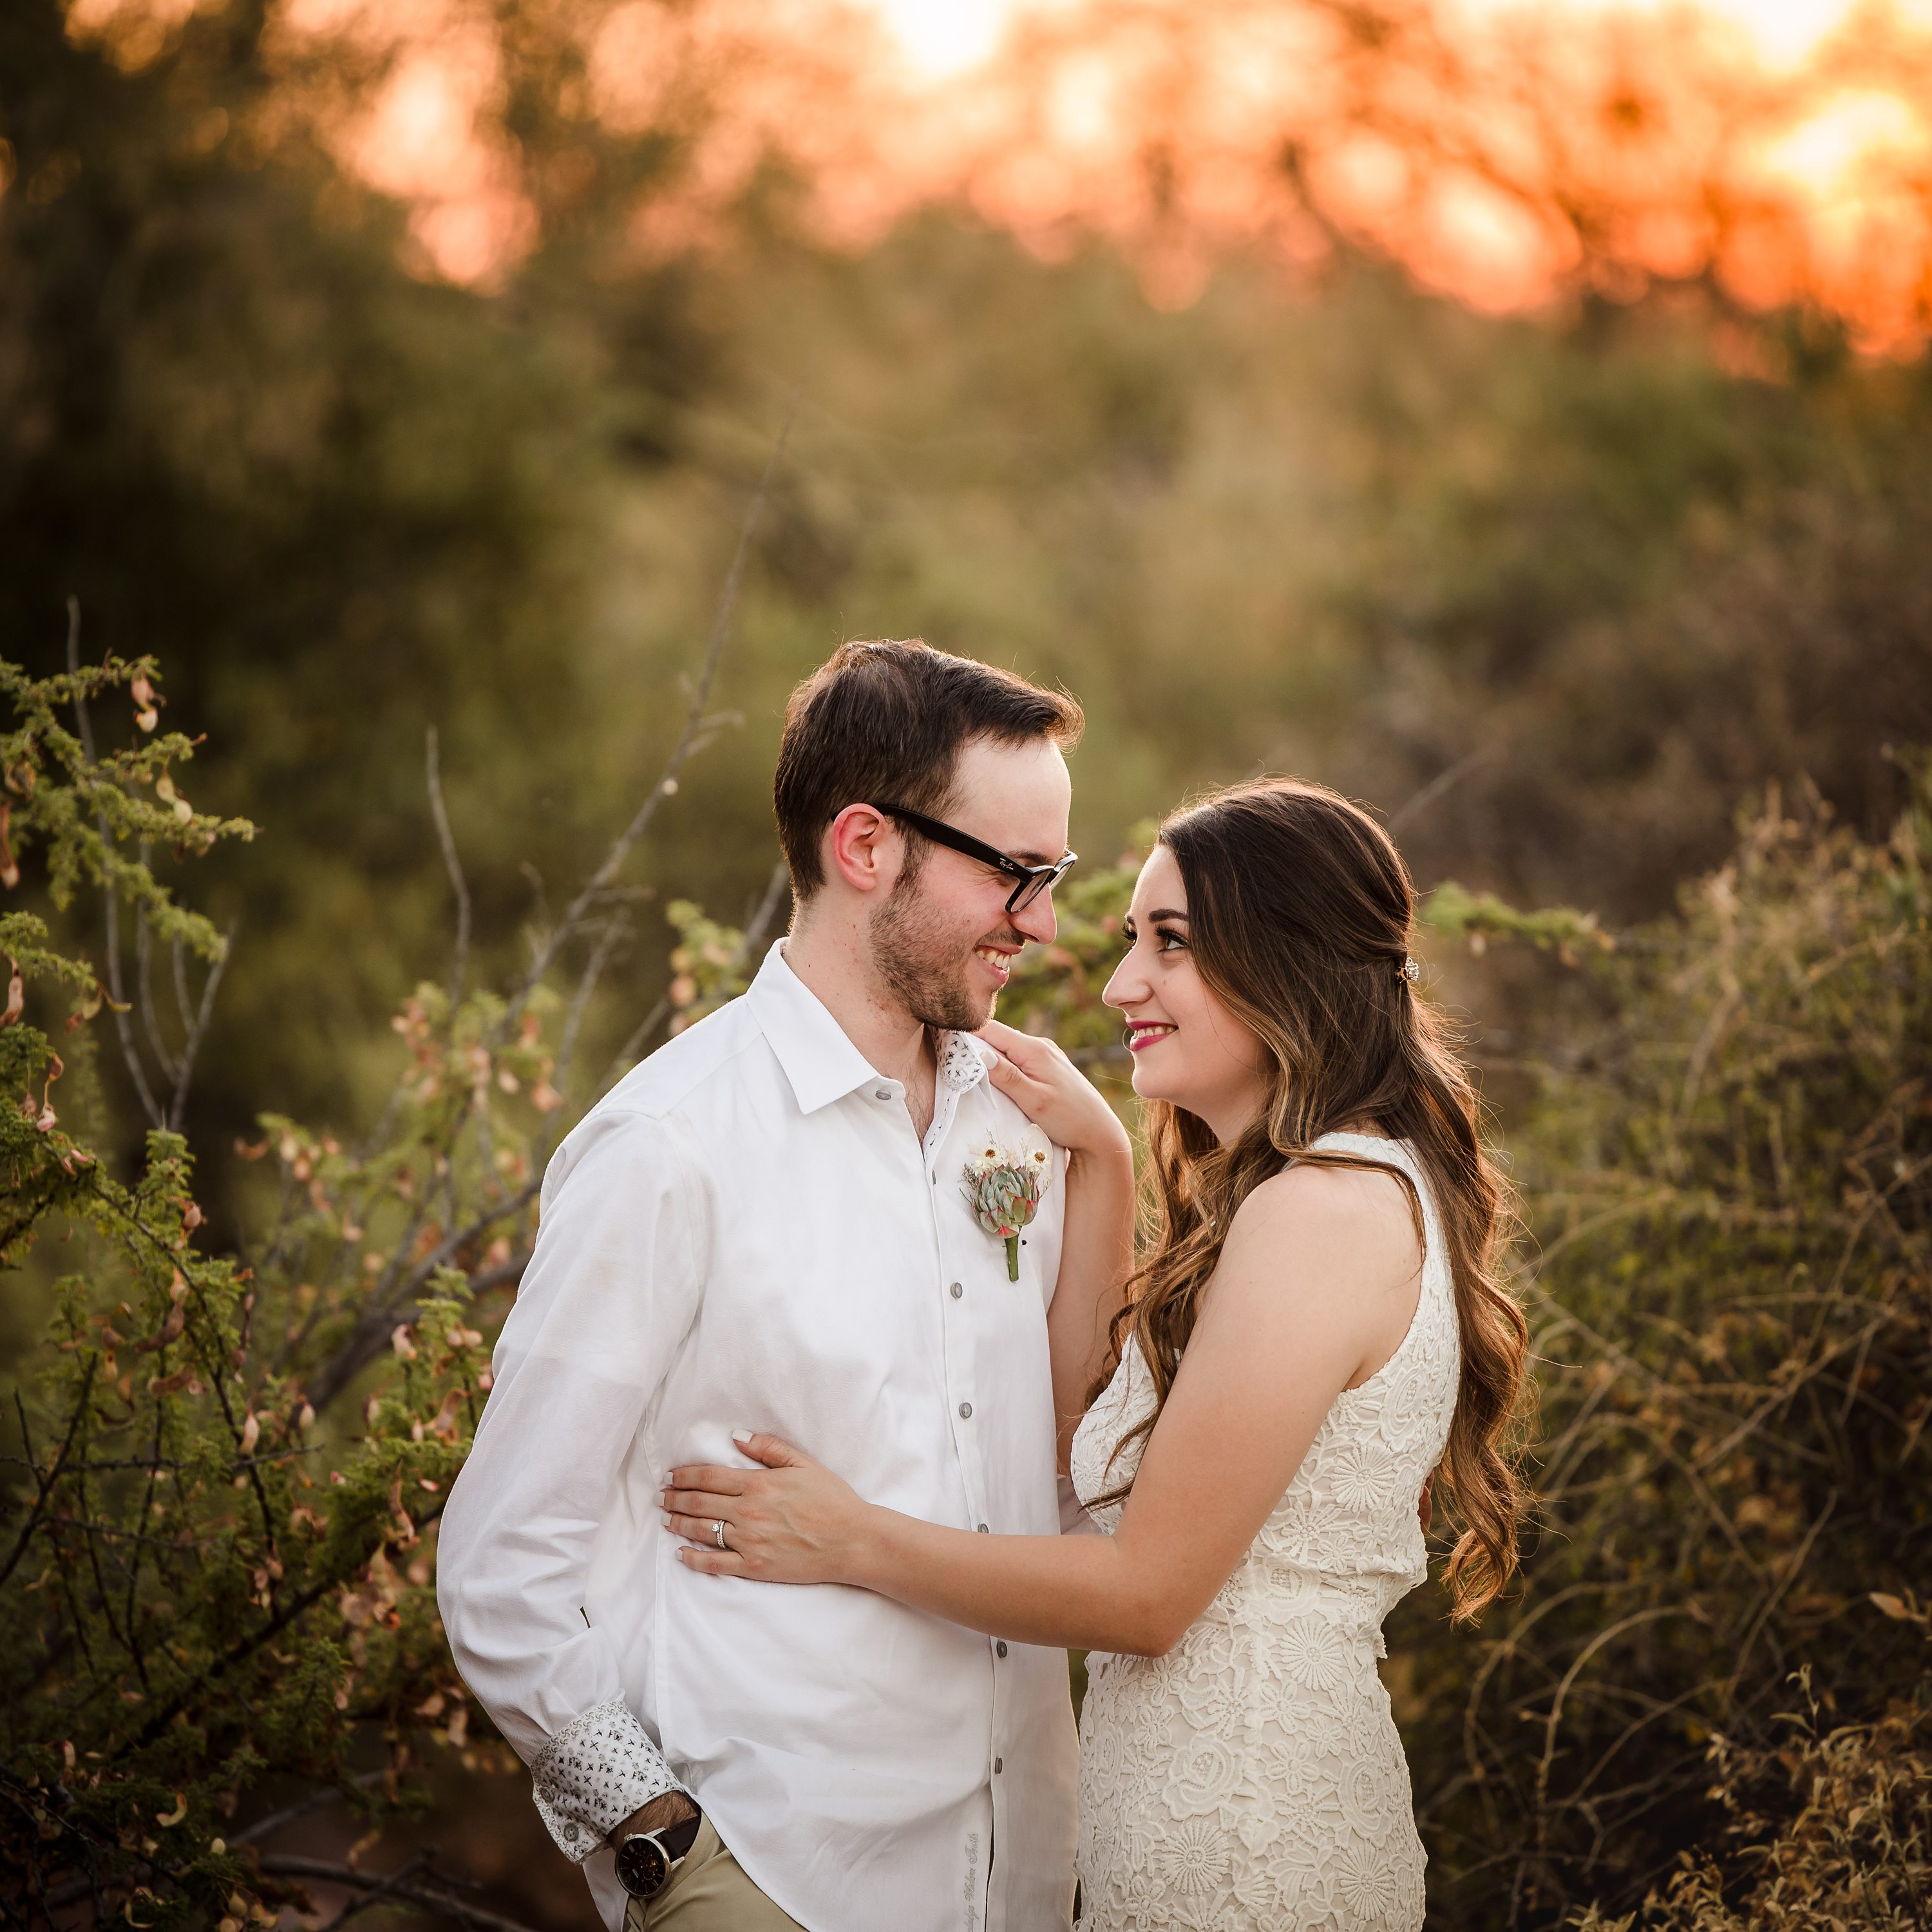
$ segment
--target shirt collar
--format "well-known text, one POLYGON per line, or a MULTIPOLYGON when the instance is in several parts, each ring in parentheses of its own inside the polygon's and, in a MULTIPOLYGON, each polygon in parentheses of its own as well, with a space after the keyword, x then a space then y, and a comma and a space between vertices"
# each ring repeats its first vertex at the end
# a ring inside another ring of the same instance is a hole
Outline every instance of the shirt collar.
MULTIPOLYGON (((784 958, 782 940, 774 942, 746 995, 760 1025, 790 1082, 801 1112, 808 1114, 882 1077, 872 1068, 817 996, 799 979, 784 958)), ((938 1077, 940 1087, 957 1096, 986 1078, 990 1052, 969 1034, 943 1031, 938 1041, 938 1077)))

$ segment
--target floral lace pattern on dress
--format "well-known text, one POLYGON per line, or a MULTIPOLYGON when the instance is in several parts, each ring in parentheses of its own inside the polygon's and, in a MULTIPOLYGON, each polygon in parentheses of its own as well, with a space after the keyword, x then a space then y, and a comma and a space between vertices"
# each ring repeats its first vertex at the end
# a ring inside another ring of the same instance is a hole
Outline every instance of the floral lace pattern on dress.
POLYGON ((680 1788, 649 1734, 621 1697, 614 1697, 580 1715, 553 1738, 532 1766, 534 1800, 556 1845, 572 1861, 579 1863, 603 1845, 610 1830, 638 1808, 666 1791, 680 1788))
MULTIPOLYGON (((1174 1649, 1160 1658, 1093 1653, 1082 1717, 1078 1870, 1084 1932, 1412 1932, 1424 1922, 1424 1852, 1416 1832, 1406 1759, 1376 1666, 1388 1612, 1427 1574, 1418 1498, 1444 1448, 1460 1378, 1460 1346, 1451 1279, 1426 1178, 1406 1143, 1336 1133, 1316 1145, 1365 1154, 1408 1173, 1424 1204, 1425 1251, 1420 1296, 1408 1334, 1377 1375, 1338 1397, 1286 1492, 1234 1573, 1174 1649)), ((1122 1434, 1153 1408, 1152 1372, 1132 1347, 1080 1427, 1071 1451, 1075 1487, 1100 1528, 1116 1528, 1123 1504, 1094 1504, 1132 1478, 1144 1437, 1110 1461, 1122 1434)))

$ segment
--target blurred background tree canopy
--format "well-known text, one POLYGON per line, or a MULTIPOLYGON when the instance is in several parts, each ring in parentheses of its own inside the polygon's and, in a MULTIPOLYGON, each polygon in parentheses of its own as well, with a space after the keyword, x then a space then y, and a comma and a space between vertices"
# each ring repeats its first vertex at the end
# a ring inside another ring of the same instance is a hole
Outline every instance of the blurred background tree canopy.
MULTIPOLYGON (((786 692, 843 637, 910 634, 1068 685, 1086 705, 1072 842, 1102 868, 1189 790, 1265 769, 1324 778, 1383 810, 1439 912, 1437 993, 1472 1014, 1489 1094, 1558 1221, 1606 1158, 1636 1172, 1683 1124, 1642 1112, 1643 1054, 1709 1054, 1666 1026, 1680 994, 1484 939, 1517 931, 1482 902, 1585 908, 1639 959, 1714 948, 1705 892, 1772 783, 1859 851, 1883 852, 1914 806, 1910 747, 1932 743, 1932 30, 1912 8, 1855 9, 1798 54, 1773 60, 1727 14, 1431 8, 1385 0, 1134 0, 1014 9, 987 58, 942 80, 908 70, 875 10, 814 0, 8 0, 0 22, 0 653, 38 676, 62 669, 77 598, 79 661, 159 659, 170 728, 200 734, 195 806, 262 828, 198 861, 193 902, 234 940, 184 1122, 214 1248, 238 1246, 271 1190, 232 1150, 265 1112, 365 1132, 395 1087, 397 1009, 448 969, 453 892, 424 779, 433 728, 479 985, 513 984, 673 748, 742 520, 781 433, 704 736, 625 873, 631 936, 581 984, 586 1068, 734 988, 736 932, 775 916, 768 781, 786 692), (1580 1101, 1566 1084, 1596 1054, 1615 1090, 1580 1101)), ((1504 1849, 1484 1795, 1437 1792, 1465 1913, 1493 1858, 1516 1858, 1520 1912, 1562 1912, 1593 1894, 1556 1854, 1504 1849)), ((1109 884, 1093 880, 1060 955, 1028 964, 1042 1023, 1099 1048, 1088 973, 1106 954, 1109 884)), ((53 906, 32 866, 8 899, 102 970, 99 905, 53 906)), ((112 1050, 94 1139, 132 1176, 147 1124, 112 1050)), ((1467 1659, 1422 1666, 1418 1719, 1448 1752, 1467 1659)), ((0 1342, 23 1348, 49 1306, 50 1264, 28 1256, 0 1342)), ((1822 1508, 1793 1473, 1773 1500, 1780 1526, 1822 1508)), ((1666 1299, 1645 1344, 1705 1315, 1666 1299)), ((1702 1664, 1678 1653, 1658 1677, 1684 1696, 1702 1664)), ((1504 1670, 1484 1684, 1533 1701, 1540 1680, 1504 1670)), ((1629 1247, 1678 1252, 1669 1215, 1629 1247)))
MULTIPOLYGON (((757 37, 740 9, 590 1, 399 9, 16 0, 0 24, 0 104, 9 186, 0 200, 0 523, 8 537, 0 622, 29 665, 58 662, 70 593, 82 598, 84 649, 158 652, 215 747, 209 807, 259 818, 275 836, 215 862, 212 912, 244 933, 226 1018, 248 1049, 209 1076, 196 1105, 224 1130, 246 1126, 264 1080, 289 1104, 351 1109, 372 1090, 364 1045, 446 929, 446 890, 420 782, 424 728, 438 725, 458 842, 472 857, 481 930, 512 934, 542 878, 568 875, 664 738, 667 682, 707 610, 740 502, 796 386, 803 401, 720 700, 742 718, 664 819, 662 886, 738 914, 771 860, 763 791, 784 691, 844 634, 914 633, 1069 682, 1089 708, 1076 843, 1102 854, 1187 787, 1264 767, 1316 772, 1395 811, 1417 871, 1636 916, 1723 850, 1738 800, 1763 778, 1807 774, 1860 826, 1888 824, 1902 794, 1878 747, 1932 731, 1932 388, 1923 356, 1855 354, 1856 318, 1817 304, 1745 314, 1709 259, 1634 280, 1600 212, 1591 251, 1536 316, 1492 315, 1419 286, 1400 256, 1414 236, 1345 227, 1304 184, 1416 70, 1473 119, 1486 88, 1405 31, 1351 46, 1346 116, 1280 107, 1301 142, 1295 208, 1324 218, 1319 263, 1246 238, 1213 255, 1178 307, 1131 218, 1066 205, 1051 238, 991 218, 943 176, 857 240, 829 231, 812 178, 859 166, 780 136, 868 110, 859 22, 818 47, 757 37), (434 202, 408 170, 428 62, 483 66, 454 172, 477 206, 434 202)), ((1420 171, 1464 130, 1411 116, 1378 134, 1420 171)), ((1602 207, 1610 191, 1567 152, 1549 199, 1602 207)), ((1034 86, 1080 41, 1066 25, 1015 62, 1034 86)), ((1236 11, 1293 23, 1327 11, 1285 1, 1236 11)))

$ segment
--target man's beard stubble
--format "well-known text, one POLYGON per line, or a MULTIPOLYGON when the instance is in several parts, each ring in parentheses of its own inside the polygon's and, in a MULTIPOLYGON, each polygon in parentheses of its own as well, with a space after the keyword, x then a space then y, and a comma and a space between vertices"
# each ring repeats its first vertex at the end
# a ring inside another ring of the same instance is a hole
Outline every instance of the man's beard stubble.
MULTIPOLYGON (((975 1032, 992 1016, 996 994, 978 1000, 964 977, 971 955, 970 944, 962 958, 962 941, 944 933, 919 892, 917 878, 902 876, 871 921, 870 938, 874 963, 881 977, 911 1015, 927 1027, 944 1030, 975 1032)), ((1001 935, 986 934, 971 944, 980 944, 1001 935)), ((1013 934, 1010 943, 1022 944, 1022 935, 1013 934)))

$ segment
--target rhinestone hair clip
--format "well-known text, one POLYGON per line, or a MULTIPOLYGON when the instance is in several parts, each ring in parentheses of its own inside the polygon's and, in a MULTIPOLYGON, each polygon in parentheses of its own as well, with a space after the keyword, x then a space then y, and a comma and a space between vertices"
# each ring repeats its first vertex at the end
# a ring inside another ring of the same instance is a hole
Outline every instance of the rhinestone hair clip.
POLYGON ((1402 977, 1412 986, 1419 982, 1420 970, 1418 962, 1412 957, 1406 957, 1400 970, 1402 977))

